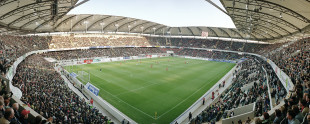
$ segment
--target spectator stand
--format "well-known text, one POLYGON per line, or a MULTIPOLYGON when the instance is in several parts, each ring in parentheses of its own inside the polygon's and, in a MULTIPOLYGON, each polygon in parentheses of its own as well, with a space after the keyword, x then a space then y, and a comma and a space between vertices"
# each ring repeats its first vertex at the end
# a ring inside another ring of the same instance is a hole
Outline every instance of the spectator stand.
MULTIPOLYGON (((202 49, 200 48, 192 48, 195 49, 202 49)), ((224 50, 218 50, 221 51, 226 51, 224 50)), ((236 52, 234 53, 238 53, 240 52, 236 52)), ((170 46, 169 48, 171 48, 170 46)), ((177 48, 176 46, 175 48, 177 48)), ((257 56, 256 54, 255 56, 257 56)))
MULTIPOLYGON (((291 79, 285 74, 288 73, 289 75, 290 71, 296 71, 301 72, 303 68, 297 68, 300 67, 306 67, 308 66, 299 66, 302 64, 309 62, 309 59, 302 59, 297 57, 302 57, 309 58, 309 54, 306 54, 302 55, 302 51, 300 55, 296 54, 294 55, 296 52, 305 50, 304 51, 305 53, 309 52, 309 38, 303 38, 305 39, 297 40, 293 41, 280 46, 281 47, 276 47, 272 52, 268 52, 267 56, 268 56, 275 61, 275 63, 269 59, 268 58, 269 64, 273 67, 271 67, 275 74, 275 76, 279 77, 283 86, 288 93, 286 94, 284 100, 285 98, 286 102, 282 100, 281 100, 279 104, 275 106, 273 110, 267 111, 270 116, 271 120, 276 117, 275 116, 275 109, 279 109, 284 117, 283 121, 281 122, 287 123, 287 119, 285 117, 287 111, 289 108, 290 110, 293 105, 298 105, 298 100, 305 100, 304 98, 308 99, 309 97, 310 96, 306 95, 308 90, 307 85, 309 84, 309 80, 299 80, 298 78, 301 78, 301 75, 297 76, 297 79, 294 75, 295 74, 300 74, 298 73, 291 73, 290 75, 291 79), (300 99, 296 99, 296 94, 299 94, 298 97, 300 99), (292 80, 296 81, 294 85, 292 80), (293 65, 298 65, 296 64, 300 65, 296 67, 293 65), (288 67, 292 65, 294 67, 288 67), (294 60, 295 61, 290 61, 290 60, 294 60), (301 93, 300 94, 300 89, 301 89, 301 93), (299 89, 299 91, 297 90, 295 89, 299 89), (287 72, 285 73, 283 71, 287 72), (301 59, 302 61, 299 60, 301 59)), ((263 120, 263 116, 261 116, 259 120, 263 120)), ((251 123, 254 124, 255 122, 251 123)))
POLYGON ((285 88, 288 93, 289 90, 293 90, 292 89, 294 85, 291 80, 290 77, 288 77, 286 73, 285 73, 271 60, 266 58, 266 57, 259 55, 251 53, 245 53, 249 55, 253 55, 263 59, 265 61, 271 66, 274 72, 276 72, 277 77, 279 78, 282 84, 285 88))
MULTIPOLYGON (((11 84, 12 79, 14 76, 16 72, 17 66, 29 56, 34 54, 38 54, 47 52, 50 50, 37 50, 39 51, 35 51, 29 52, 18 58, 11 67, 10 67, 8 72, 7 73, 6 77, 8 77, 10 82, 11 87, 12 86, 12 82, 11 84)), ((19 108, 23 109, 30 110, 29 118, 30 120, 34 120, 35 117, 37 117, 38 113, 29 107, 29 105, 27 105, 20 100, 19 100, 20 98, 15 97, 17 96, 13 96, 12 99, 13 102, 17 102, 21 107, 19 108)), ((47 120, 43 117, 42 118, 43 120, 47 120)), ((56 50, 51 50, 54 51, 58 51, 56 50)), ((57 50, 60 51, 64 51, 62 50, 57 50)), ((74 49, 76 49, 75 47, 74 49)))
POLYGON ((38 53, 41 51, 33 51, 31 52, 25 53, 24 55, 16 59, 16 60, 13 64, 8 70, 6 74, 7 79, 9 80, 9 84, 10 88, 15 96, 16 96, 16 98, 20 99, 22 97, 22 93, 20 89, 16 87, 15 88, 12 84, 12 80, 14 76, 16 73, 17 66, 25 59, 29 56, 36 53, 38 53))
POLYGON ((206 109, 209 106, 213 104, 220 99, 219 95, 215 95, 215 99, 213 101, 212 98, 212 92, 214 92, 217 94, 222 94, 225 90, 231 86, 233 76, 233 72, 235 72, 235 70, 238 70, 237 65, 234 67, 223 77, 215 84, 214 84, 212 88, 211 88, 201 97, 192 105, 179 116, 173 121, 169 124, 173 124, 177 122, 179 123, 180 122, 183 124, 183 123, 187 123, 190 121, 187 119, 190 112, 192 113, 193 117, 196 117, 201 111, 202 110, 206 109), (224 87, 220 88, 218 87, 220 83, 221 85, 224 80, 226 82, 224 87), (205 105, 201 105, 203 101, 203 97, 207 101, 205 105))
MULTIPOLYGON (((270 84, 267 72, 263 66, 262 67, 262 68, 265 73, 266 80, 266 84, 268 88, 268 91, 269 99, 273 98, 271 96, 270 88, 271 89, 269 86, 269 82, 270 84)), ((270 103, 269 104, 271 109, 273 109, 273 107, 272 100, 269 100, 270 103)))
MULTIPOLYGON (((80 83, 76 83, 76 86, 80 86, 80 83)), ((120 120, 124 119, 123 118, 122 116, 120 120)), ((75 51, 70 51, 71 53, 75 51)), ((207 50, 203 50, 201 51, 205 51, 207 50)), ((85 51, 84 51, 84 52, 88 53, 85 51)), ((95 101, 97 100, 95 99, 94 99, 95 101)), ((84 54, 79 54, 82 55, 84 54)), ((99 48, 98 50, 100 50, 99 48)), ((73 61, 73 63, 74 63, 74 62, 73 61)), ((227 85, 226 84, 226 86, 227 86, 227 85)), ((199 104, 199 106, 200 106, 200 105, 199 104)))
MULTIPOLYGON (((273 71, 277 72, 276 73, 276 76, 280 79, 282 84, 286 90, 287 91, 292 88, 293 88, 294 85, 288 76, 282 71, 283 67, 281 67, 281 69, 275 65, 272 61, 262 57, 266 61, 270 64, 271 62, 271 66, 273 64, 276 66, 272 66, 273 71)), ((15 54, 13 53, 13 56, 13 57, 18 58, 15 56, 19 56, 23 54, 20 53, 25 53, 28 51, 30 51, 40 49, 46 49, 46 46, 39 47, 41 46, 39 45, 38 45, 35 47, 31 48, 32 46, 33 45, 29 45, 29 49, 27 49, 28 45, 24 47, 28 50, 16 50, 13 49, 13 52, 15 51, 16 53, 16 51, 19 53, 15 54)), ((199 47, 199 44, 200 46, 202 42, 198 41, 196 44, 195 40, 190 41, 193 42, 191 46, 194 47, 199 47)), ((16 68, 16 66, 12 66, 13 68, 8 71, 11 73, 7 73, 7 76, 12 76, 13 73, 16 68)), ((109 41, 108 41, 103 44, 108 44, 112 46, 119 45, 121 46, 125 44, 119 44, 112 43, 109 41)), ((70 48, 80 45, 75 43, 75 45, 71 44, 66 44, 66 46, 64 46, 70 48)), ((86 46, 93 45, 95 44, 89 43, 88 44, 84 44, 81 46, 86 46)), ((140 40, 143 42, 144 41, 148 42, 148 41, 144 39, 140 40)), ((102 46, 102 44, 97 44, 97 41, 96 43, 95 45, 102 46)), ((85 38, 81 41, 88 40, 90 40, 89 39, 85 38)), ((75 41, 81 40, 77 38, 76 37, 75 41)), ((95 39, 90 39, 95 41, 99 40, 94 38, 95 39)), ((12 37, 9 37, 9 40, 6 41, 10 41, 11 38, 12 40, 12 37)), ((136 43, 130 42, 129 45, 131 44, 135 44, 136 43)), ((57 39, 60 41, 63 39, 59 38, 57 39)), ((219 41, 215 43, 220 45, 219 41)), ((9 44, 13 44, 11 43, 6 43, 5 45, 9 44)), ((142 43, 142 45, 147 45, 147 43, 145 44, 142 43)), ((18 38, 21 40, 24 38, 18 38)), ((58 45, 62 45, 60 42, 58 45)), ((15 59, 12 59, 12 61, 15 61, 15 59)), ((180 44, 178 45, 184 45, 182 44, 184 43, 180 44)), ((44 38, 42 41, 45 41, 44 38)), ((125 40, 127 39, 129 38, 125 38, 125 40)), ((290 44, 294 44, 292 43, 290 42, 290 44)), ((59 48, 63 48, 65 47, 61 47, 59 48)), ((36 41, 36 40, 37 39, 33 40, 36 41)), ((39 42, 43 43, 41 41, 39 42)), ((15 39, 14 36, 13 38, 15 39)), ((23 44, 25 43, 20 43, 23 44)), ((260 55, 255 55, 258 56, 260 55)), ((186 41, 185 39, 184 41, 186 41)), ((126 44, 128 43, 124 43, 126 44)), ((186 44, 185 42, 184 44, 186 44)), ((234 45, 233 43, 232 45, 234 45)), ((255 46, 254 44, 253 46, 255 46)), ((224 45, 223 47, 225 47, 224 45)), ((76 49, 75 47, 74 49, 76 49)), ((63 50, 65 50, 64 48, 63 50)), ((62 51, 61 49, 60 51, 62 51)), ((5 52, 7 52, 6 50, 5 52)), ((237 51, 236 53, 238 53, 237 51)), ((275 62, 277 62, 276 60, 275 62)), ((245 44, 246 46, 246 43, 245 44)), ((10 54, 10 51, 9 52, 10 54)))
MULTIPOLYGON (((21 101, 19 97, 18 99, 13 92, 11 92, 11 88, 13 88, 12 91, 14 91, 18 90, 20 91, 19 89, 11 85, 10 80, 9 80, 1 75, 0 76, 0 82, 1 84, 0 89, 1 87, 0 92, 4 94, 1 95, 11 94, 8 96, 11 96, 11 100, 10 102, 13 106, 13 103, 18 103, 19 107, 18 106, 19 110, 17 111, 21 112, 22 110, 26 110, 30 111, 30 115, 29 113, 28 118, 30 120, 34 120, 35 118, 36 117, 40 115, 41 114, 39 114, 21 101)), ((43 120, 47 120, 43 117, 42 118, 43 120)), ((33 122, 31 121, 30 121, 31 123, 33 122)))
MULTIPOLYGON (((239 107, 235 109, 228 110, 226 113, 230 113, 233 112, 234 114, 233 116, 228 118, 224 118, 222 121, 223 124, 227 124, 236 123, 241 120, 243 122, 247 121, 247 118, 253 119, 255 117, 256 109, 255 107, 256 103, 255 101, 254 103, 247 105, 239 107)), ((246 87, 242 87, 241 90, 243 91, 247 91, 248 89, 249 87, 253 87, 254 82, 247 85, 244 86, 246 87), (248 88, 246 88, 247 86, 248 88)), ((269 87, 269 82, 268 78, 266 78, 264 85, 267 85, 268 89, 268 93, 270 99, 271 98, 269 87)), ((271 99, 269 102, 270 107, 271 111, 273 108, 273 104, 272 106, 271 99)), ((267 71, 266 71, 263 66, 262 69, 267 77, 267 71)), ((257 59, 256 61, 258 62, 257 59)))
MULTIPOLYGON (((131 119, 127 116, 121 112, 116 108, 106 101, 104 100, 100 97, 95 95, 87 89, 86 88, 82 88, 82 93, 86 95, 89 99, 93 99, 94 102, 99 103, 99 105, 110 113, 120 122, 125 119, 127 121, 131 124, 138 124, 133 120, 131 119)), ((75 82, 78 85, 83 83, 80 82, 75 82)))
MULTIPOLYGON (((95 102, 100 103, 99 105, 110 113, 120 122, 124 119, 128 121, 132 124, 136 124, 136 122, 131 119, 127 116, 121 112, 116 108, 100 97, 95 95, 87 89, 84 86, 79 80, 74 77, 67 77, 72 80, 70 82, 72 83, 82 91, 82 93, 86 95, 89 99, 92 98, 95 102)), ((69 75, 69 72, 65 70, 60 70, 64 72, 64 75, 69 75)), ((117 59, 116 59, 112 59, 115 61, 121 61, 117 59)), ((140 59, 147 58, 145 57, 141 57, 143 58, 138 58, 140 59)), ((78 63, 73 61, 71 64, 76 63, 78 63)), ((122 57, 116 57, 119 58, 124 58, 122 57)), ((130 58, 132 58, 131 56, 130 58)), ((109 59, 108 57, 107 59, 109 59)))
MULTIPOLYGON (((90 101, 93 96, 91 96, 89 91, 87 92, 83 87, 81 91, 81 84, 79 85, 78 86, 75 82, 74 84, 72 83, 73 81, 68 79, 64 74, 68 74, 68 72, 64 70, 63 69, 61 66, 57 66, 56 68, 55 66, 55 70, 59 70, 57 71, 65 81, 66 82, 67 82, 69 88, 78 95, 82 98, 85 99, 90 102, 90 101)), ((95 101, 95 99, 92 105, 96 108, 102 113, 105 115, 106 115, 115 123, 120 123, 123 121, 115 118, 114 118, 115 116, 109 113, 111 112, 107 111, 106 106, 102 105, 102 101, 95 101)), ((75 79, 74 81, 80 83, 79 80, 75 79)))

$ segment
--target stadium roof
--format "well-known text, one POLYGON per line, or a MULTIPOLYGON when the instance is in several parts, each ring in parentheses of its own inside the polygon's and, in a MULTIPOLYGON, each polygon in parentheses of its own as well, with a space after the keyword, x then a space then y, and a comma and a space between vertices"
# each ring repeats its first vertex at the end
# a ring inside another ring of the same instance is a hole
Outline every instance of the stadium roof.
POLYGON ((72 9, 78 5, 75 4, 79 1, 77 0, 1 0, 0 3, 0 32, 19 33, 26 33, 29 32, 27 31, 34 32, 37 27, 43 25, 44 25, 57 20, 65 15, 72 9))
POLYGON ((278 40, 282 38, 297 38, 302 37, 306 34, 310 34, 310 9, 307 8, 310 6, 309 0, 293 0, 295 1, 285 0, 276 1, 272 0, 220 0, 226 10, 223 10, 227 15, 231 17, 237 29, 233 28, 201 27, 170 27, 166 25, 144 20, 126 17, 107 15, 93 15, 88 14, 78 15, 65 15, 73 8, 84 3, 82 2, 77 4, 77 0, 3 0, 0 3, 0 32, 4 32, 24 34, 30 33, 57 32, 119 32, 151 34, 162 35, 193 36, 201 36, 201 31, 207 31, 210 37, 218 37, 256 40, 267 41, 278 40), (53 6, 57 4, 59 6, 53 6))
MULTIPOLYGON (((205 31, 209 32, 209 36, 214 37, 227 37, 240 38, 246 37, 245 34, 239 34, 238 29, 228 28, 204 27, 170 27, 166 25, 144 20, 126 17, 119 16, 105 15, 96 15, 84 14, 82 15, 67 15, 58 21, 54 27, 54 31, 57 32, 86 32, 122 32, 150 34, 161 35, 170 35, 197 36, 201 36, 201 31, 205 31)), ((42 27, 36 30, 44 32, 51 30, 46 27, 42 27)))
MULTIPOLYGON (((261 38, 269 39, 269 40, 282 38, 286 36, 291 36, 298 33, 305 34, 309 34, 310 14, 310 0, 220 0, 225 8, 227 13, 231 18, 235 24, 236 28, 243 32, 247 32, 252 34, 261 38)), ((295 36, 301 36, 300 35, 295 36)))

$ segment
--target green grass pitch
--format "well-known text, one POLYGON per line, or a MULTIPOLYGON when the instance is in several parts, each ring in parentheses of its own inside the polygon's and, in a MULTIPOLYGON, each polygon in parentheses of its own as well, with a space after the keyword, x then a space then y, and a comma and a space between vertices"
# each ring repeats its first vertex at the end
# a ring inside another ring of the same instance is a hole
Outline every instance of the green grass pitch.
POLYGON ((78 71, 90 72, 90 80, 93 85, 100 89, 99 96, 108 102, 135 121, 142 124, 158 123, 159 124, 166 124, 171 122, 181 114, 206 92, 229 71, 233 68, 235 64, 231 63, 217 62, 201 60, 188 59, 176 57, 164 57, 158 58, 136 60, 132 60, 102 63, 71 66, 64 67, 70 72, 74 72, 78 74, 78 71), (157 114, 155 118, 155 113, 157 114))

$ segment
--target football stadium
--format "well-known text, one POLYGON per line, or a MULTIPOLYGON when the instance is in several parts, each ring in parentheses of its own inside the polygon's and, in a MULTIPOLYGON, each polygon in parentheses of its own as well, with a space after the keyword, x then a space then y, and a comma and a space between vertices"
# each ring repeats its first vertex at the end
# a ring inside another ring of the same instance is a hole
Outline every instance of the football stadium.
POLYGON ((0 124, 157 124, 306 124, 310 123, 310 16, 310 0, 206 0, 184 1, 173 0, 167 1, 160 0, 156 1, 92 0, 0 0, 0 124))

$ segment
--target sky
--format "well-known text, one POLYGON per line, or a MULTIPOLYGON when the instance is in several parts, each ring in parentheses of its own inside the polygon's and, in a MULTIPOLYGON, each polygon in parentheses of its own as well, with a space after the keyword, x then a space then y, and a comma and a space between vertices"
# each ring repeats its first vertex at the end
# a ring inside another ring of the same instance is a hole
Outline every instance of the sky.
MULTIPOLYGON (((230 17, 210 4, 204 0, 91 0, 87 2, 70 11, 69 14, 94 14, 111 15, 122 16, 140 19, 146 20, 162 24, 173 27, 184 26, 199 26, 218 27, 235 28, 235 27, 230 17)), ((223 8, 219 0, 211 0, 215 3, 222 8, 223 8)))

